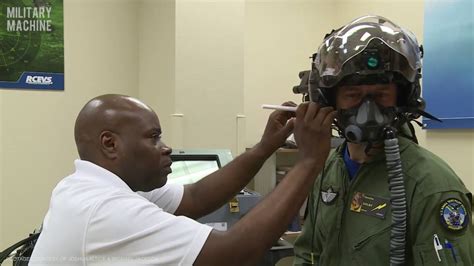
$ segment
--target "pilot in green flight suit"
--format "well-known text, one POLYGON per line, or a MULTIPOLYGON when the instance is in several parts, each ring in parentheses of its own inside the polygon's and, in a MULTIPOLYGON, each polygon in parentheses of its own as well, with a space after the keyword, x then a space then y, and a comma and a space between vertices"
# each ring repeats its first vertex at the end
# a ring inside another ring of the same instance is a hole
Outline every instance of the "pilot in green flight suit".
POLYGON ((472 223, 472 195, 451 168, 440 158, 418 145, 410 121, 422 115, 436 119, 424 111, 424 100, 420 97, 421 53, 415 36, 385 18, 374 16, 367 16, 358 19, 327 36, 314 57, 310 74, 308 92, 310 100, 337 107, 339 113, 334 124, 346 141, 329 156, 324 170, 315 182, 310 199, 302 232, 295 243, 295 265, 474 265, 474 231, 472 223), (398 141, 398 149, 392 149, 394 141, 398 141), (388 177, 399 176, 398 182, 388 177), (384 142, 388 135, 392 140, 384 142))

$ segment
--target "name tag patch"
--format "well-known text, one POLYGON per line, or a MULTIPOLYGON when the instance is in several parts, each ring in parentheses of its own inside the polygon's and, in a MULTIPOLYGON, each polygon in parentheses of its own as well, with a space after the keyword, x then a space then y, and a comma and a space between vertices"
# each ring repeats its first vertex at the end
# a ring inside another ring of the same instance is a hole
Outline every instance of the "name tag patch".
POLYGON ((382 219, 384 219, 389 204, 389 200, 387 199, 375 196, 360 192, 355 192, 352 199, 351 204, 350 210, 357 213, 360 213, 382 219))

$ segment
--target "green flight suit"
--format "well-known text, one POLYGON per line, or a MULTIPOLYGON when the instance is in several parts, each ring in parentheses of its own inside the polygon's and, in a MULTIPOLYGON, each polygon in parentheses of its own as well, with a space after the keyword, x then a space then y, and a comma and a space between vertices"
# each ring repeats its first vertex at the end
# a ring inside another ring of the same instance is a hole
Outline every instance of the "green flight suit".
MULTIPOLYGON (((311 265, 311 256, 315 265, 369 265, 390 265, 389 256, 391 225, 390 194, 388 184, 388 178, 384 151, 377 155, 369 162, 362 164, 353 180, 350 180, 343 158, 344 143, 327 159, 325 169, 316 181, 309 201, 308 212, 301 234, 295 242, 295 265, 311 265), (384 217, 376 217, 351 210, 351 204, 357 192, 365 193, 379 199, 385 199, 388 204, 374 207, 385 209, 384 217), (322 192, 333 192, 338 194, 331 202, 324 202, 320 198, 316 224, 314 219, 316 215, 316 196, 322 192), (321 191, 319 189, 320 176, 324 175, 321 191)), ((407 225, 405 265, 474 265, 474 231, 472 223, 472 195, 451 168, 440 158, 406 138, 399 138, 399 144, 405 183, 408 216, 407 225), (461 209, 465 210, 467 222, 460 228, 448 229, 442 222, 441 211, 449 199, 462 204, 461 209), (439 251, 441 262, 439 262, 433 243, 435 233, 443 245, 447 239, 454 249, 444 248, 439 251)))

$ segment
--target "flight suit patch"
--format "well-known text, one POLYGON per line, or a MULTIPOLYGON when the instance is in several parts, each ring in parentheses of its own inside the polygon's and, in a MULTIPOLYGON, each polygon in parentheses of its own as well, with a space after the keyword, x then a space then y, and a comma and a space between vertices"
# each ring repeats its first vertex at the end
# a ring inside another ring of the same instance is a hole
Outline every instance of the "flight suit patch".
POLYGON ((338 194, 338 192, 335 192, 332 187, 330 187, 326 190, 328 191, 321 191, 321 198, 323 202, 324 203, 328 205, 332 203, 337 198, 338 194))
POLYGON ((468 224, 469 220, 469 215, 467 215, 467 210, 463 204, 459 199, 451 198, 444 201, 441 205, 440 213, 440 217, 441 225, 446 229, 454 232, 458 232, 466 228, 468 224))
POLYGON ((361 213, 367 215, 383 219, 385 218, 385 215, 389 202, 387 199, 359 192, 355 192, 352 199, 351 204, 350 210, 357 213, 361 213))

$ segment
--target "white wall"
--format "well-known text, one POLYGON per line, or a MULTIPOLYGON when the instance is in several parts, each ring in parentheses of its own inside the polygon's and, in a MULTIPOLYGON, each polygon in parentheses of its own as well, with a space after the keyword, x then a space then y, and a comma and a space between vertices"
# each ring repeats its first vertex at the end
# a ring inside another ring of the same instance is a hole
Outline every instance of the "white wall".
POLYGON ((1 159, 0 194, 2 199, 0 207, 1 213, 0 249, 10 243, 16 242, 41 223, 48 207, 51 191, 58 181, 73 170, 73 159, 77 158, 73 135, 73 126, 77 114, 86 101, 98 95, 112 92, 138 96, 137 61, 137 25, 136 8, 133 0, 64 0, 65 49, 65 92, 46 91, 4 90, 0 91, 1 104, 0 109, 1 120, 0 135, 2 155, 1 159))
POLYGON ((310 69, 310 56, 315 52, 325 33, 332 28, 334 7, 333 1, 322 0, 266 1, 257 1, 247 0, 245 10, 245 43, 244 102, 246 119, 246 137, 245 142, 247 147, 251 147, 259 140, 270 112, 261 108, 261 104, 279 104, 285 101, 291 100, 297 103, 301 102, 301 96, 293 94, 292 87, 301 83, 298 75, 299 71, 310 69))
POLYGON ((244 47, 244 0, 202 1, 176 0, 176 51, 175 80, 176 84, 175 99, 175 111, 184 115, 182 119, 181 128, 177 127, 177 131, 181 131, 185 133, 182 143, 182 148, 230 148, 236 155, 237 125, 237 114, 242 113, 243 107, 244 67, 243 63, 244 47))
POLYGON ((138 52, 139 58, 138 78, 139 98, 144 99, 159 115, 160 123, 162 127, 164 140, 169 144, 173 144, 173 138, 175 134, 171 134, 172 130, 171 114, 175 113, 175 23, 176 15, 175 13, 176 5, 174 0, 142 0, 139 2, 138 17, 138 52))

